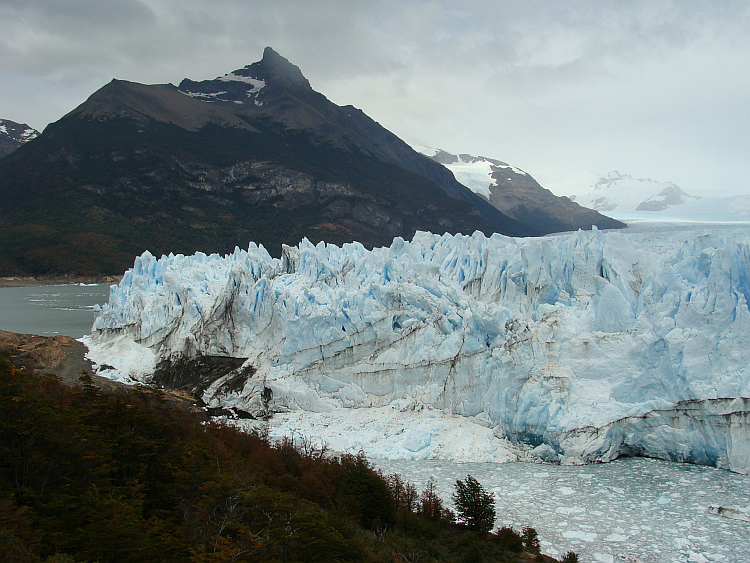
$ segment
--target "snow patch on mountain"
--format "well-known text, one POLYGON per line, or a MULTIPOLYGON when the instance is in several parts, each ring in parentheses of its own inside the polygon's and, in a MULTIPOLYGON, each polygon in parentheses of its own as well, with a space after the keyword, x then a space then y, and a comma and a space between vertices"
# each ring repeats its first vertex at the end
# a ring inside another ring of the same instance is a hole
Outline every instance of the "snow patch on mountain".
MULTIPOLYGON (((375 418, 409 404, 425 407, 421 428, 416 421, 404 426, 404 435, 387 428, 371 454, 459 458, 460 441, 440 439, 441 430, 468 421, 485 429, 486 451, 503 459, 514 452, 492 440, 505 440, 538 459, 568 463, 609 460, 626 453, 715 465, 741 472, 750 472, 750 246, 747 230, 728 237, 708 233, 669 244, 636 243, 622 233, 593 231, 533 239, 417 233, 411 243, 397 238, 390 247, 369 251, 357 243, 338 246, 303 242, 297 247, 285 247, 280 260, 255 245, 228 255, 163 256, 160 260, 145 252, 111 291, 109 303, 98 310, 89 344, 93 361, 113 367, 100 373, 146 382, 159 361, 204 356, 244 357, 253 374, 236 382, 237 374, 228 374, 207 387, 202 399, 212 406, 239 407, 259 417, 278 412, 302 427, 314 424, 340 429, 352 415, 375 418), (136 360, 116 365, 120 349, 136 360)), ((349 448, 366 442, 353 430, 331 432, 329 439, 349 448)))
MULTIPOLYGON (((498 187, 498 180, 492 175, 499 171, 511 172, 525 177, 527 173, 520 169, 498 160, 464 154, 452 154, 443 150, 416 144, 413 148, 417 151, 437 161, 450 170, 458 181, 486 199, 490 200, 492 187, 498 187)), ((504 173, 503 178, 508 181, 513 180, 504 173)))
POLYGON ((252 75, 250 65, 243 68, 233 71, 215 79, 197 82, 187 79, 183 80, 179 87, 179 91, 186 95, 199 99, 205 102, 228 101, 240 103, 250 100, 259 106, 263 104, 258 99, 258 95, 266 85, 265 81, 252 75))
POLYGON ((243 82, 251 86, 247 93, 256 93, 267 85, 264 80, 254 78, 251 76, 240 75, 234 72, 225 75, 216 80, 227 82, 243 82))
POLYGON ((208 102, 212 102, 216 101, 229 92, 225 91, 220 91, 207 93, 203 92, 195 92, 185 91, 183 93, 191 97, 198 98, 204 101, 208 102))
POLYGON ((22 124, 6 119, 0 119, 0 158, 3 158, 17 149, 25 143, 35 138, 39 135, 38 131, 30 127, 26 124, 22 124))
POLYGON ((458 181, 486 199, 490 199, 490 188, 497 185, 497 181, 492 178, 492 169, 489 162, 480 160, 474 162, 459 160, 459 162, 446 166, 451 170, 458 181))
POLYGON ((10 120, 0 119, 0 136, 19 145, 34 139, 40 134, 40 133, 26 124, 21 124, 10 120))

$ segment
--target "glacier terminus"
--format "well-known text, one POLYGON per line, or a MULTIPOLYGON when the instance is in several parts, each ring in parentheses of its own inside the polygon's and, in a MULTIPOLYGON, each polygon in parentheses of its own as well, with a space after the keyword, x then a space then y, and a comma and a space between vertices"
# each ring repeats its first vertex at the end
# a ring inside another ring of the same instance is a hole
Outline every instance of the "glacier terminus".
POLYGON ((642 238, 595 229, 538 238, 417 233, 411 241, 396 238, 390 246, 368 250, 357 242, 338 246, 303 241, 275 258, 253 243, 228 255, 141 255, 110 293, 108 304, 98 308, 88 346, 101 374, 131 382, 158 383, 160 370, 213 359, 235 358, 226 370, 195 385, 207 406, 240 409, 258 419, 296 421, 300 433, 316 429, 341 446, 392 459, 457 458, 470 461, 506 461, 519 458, 571 464, 612 460, 621 455, 638 455, 714 466, 750 474, 750 246, 749 239, 716 232, 677 239, 668 235, 642 238), (371 422, 378 436, 367 438, 363 428, 335 434, 333 427, 351 424, 354 416, 371 422), (461 450, 462 436, 471 436, 474 455, 461 450), (455 431, 462 425, 472 427, 464 433, 455 431))

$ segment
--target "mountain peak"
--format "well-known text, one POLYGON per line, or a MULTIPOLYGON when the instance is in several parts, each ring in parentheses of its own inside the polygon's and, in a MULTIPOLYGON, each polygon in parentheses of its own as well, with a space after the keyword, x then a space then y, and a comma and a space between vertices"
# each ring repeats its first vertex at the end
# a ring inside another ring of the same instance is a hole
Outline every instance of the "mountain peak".
POLYGON ((261 78, 270 83, 275 83, 282 82, 288 84, 310 88, 310 84, 307 80, 298 66, 290 63, 288 59, 279 54, 270 47, 266 47, 263 51, 263 58, 259 61, 245 67, 246 70, 254 71, 258 74, 257 78, 261 78))
POLYGON ((268 83, 277 88, 289 88, 307 91, 312 90, 309 83, 298 67, 269 47, 265 47, 262 60, 212 80, 194 81, 186 78, 180 84, 178 88, 183 93, 200 99, 207 102, 224 101, 240 102, 244 103, 250 99, 258 106, 263 105, 257 96, 268 83))

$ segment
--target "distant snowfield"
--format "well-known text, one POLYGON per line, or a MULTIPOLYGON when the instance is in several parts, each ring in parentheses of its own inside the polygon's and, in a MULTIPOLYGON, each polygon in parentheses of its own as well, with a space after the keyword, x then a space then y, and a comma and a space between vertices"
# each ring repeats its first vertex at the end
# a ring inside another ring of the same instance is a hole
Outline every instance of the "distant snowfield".
POLYGON ((604 212, 604 214, 624 222, 629 225, 651 225, 668 224, 689 226, 714 225, 740 226, 750 224, 750 196, 735 196, 723 198, 703 198, 699 200, 687 202, 659 212, 649 211, 615 211, 604 212))

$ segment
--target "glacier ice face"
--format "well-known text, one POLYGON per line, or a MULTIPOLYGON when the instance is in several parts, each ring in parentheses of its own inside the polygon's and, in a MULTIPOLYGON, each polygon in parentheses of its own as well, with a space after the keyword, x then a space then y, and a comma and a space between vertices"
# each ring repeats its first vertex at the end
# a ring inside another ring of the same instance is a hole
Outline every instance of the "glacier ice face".
MULTIPOLYGON (((546 460, 574 463, 611 460, 621 454, 637 454, 716 465, 741 472, 750 472, 750 310, 750 245, 712 234, 691 240, 667 256, 633 242, 623 233, 593 231, 533 239, 417 233, 411 242, 396 238, 390 247, 369 251, 357 243, 336 246, 303 242, 297 247, 285 247, 280 260, 255 245, 226 256, 139 256, 97 314, 89 344, 93 361, 116 367, 119 376, 147 382, 158 360, 207 356, 244 357, 253 374, 229 385, 230 373, 211 384, 202 397, 212 406, 237 406, 258 415, 269 411, 328 413, 357 408, 382 408, 404 401, 473 420, 546 460), (117 361, 125 349, 138 362, 117 361)), ((405 453, 429 450, 430 433, 414 431, 403 440, 405 453)))

